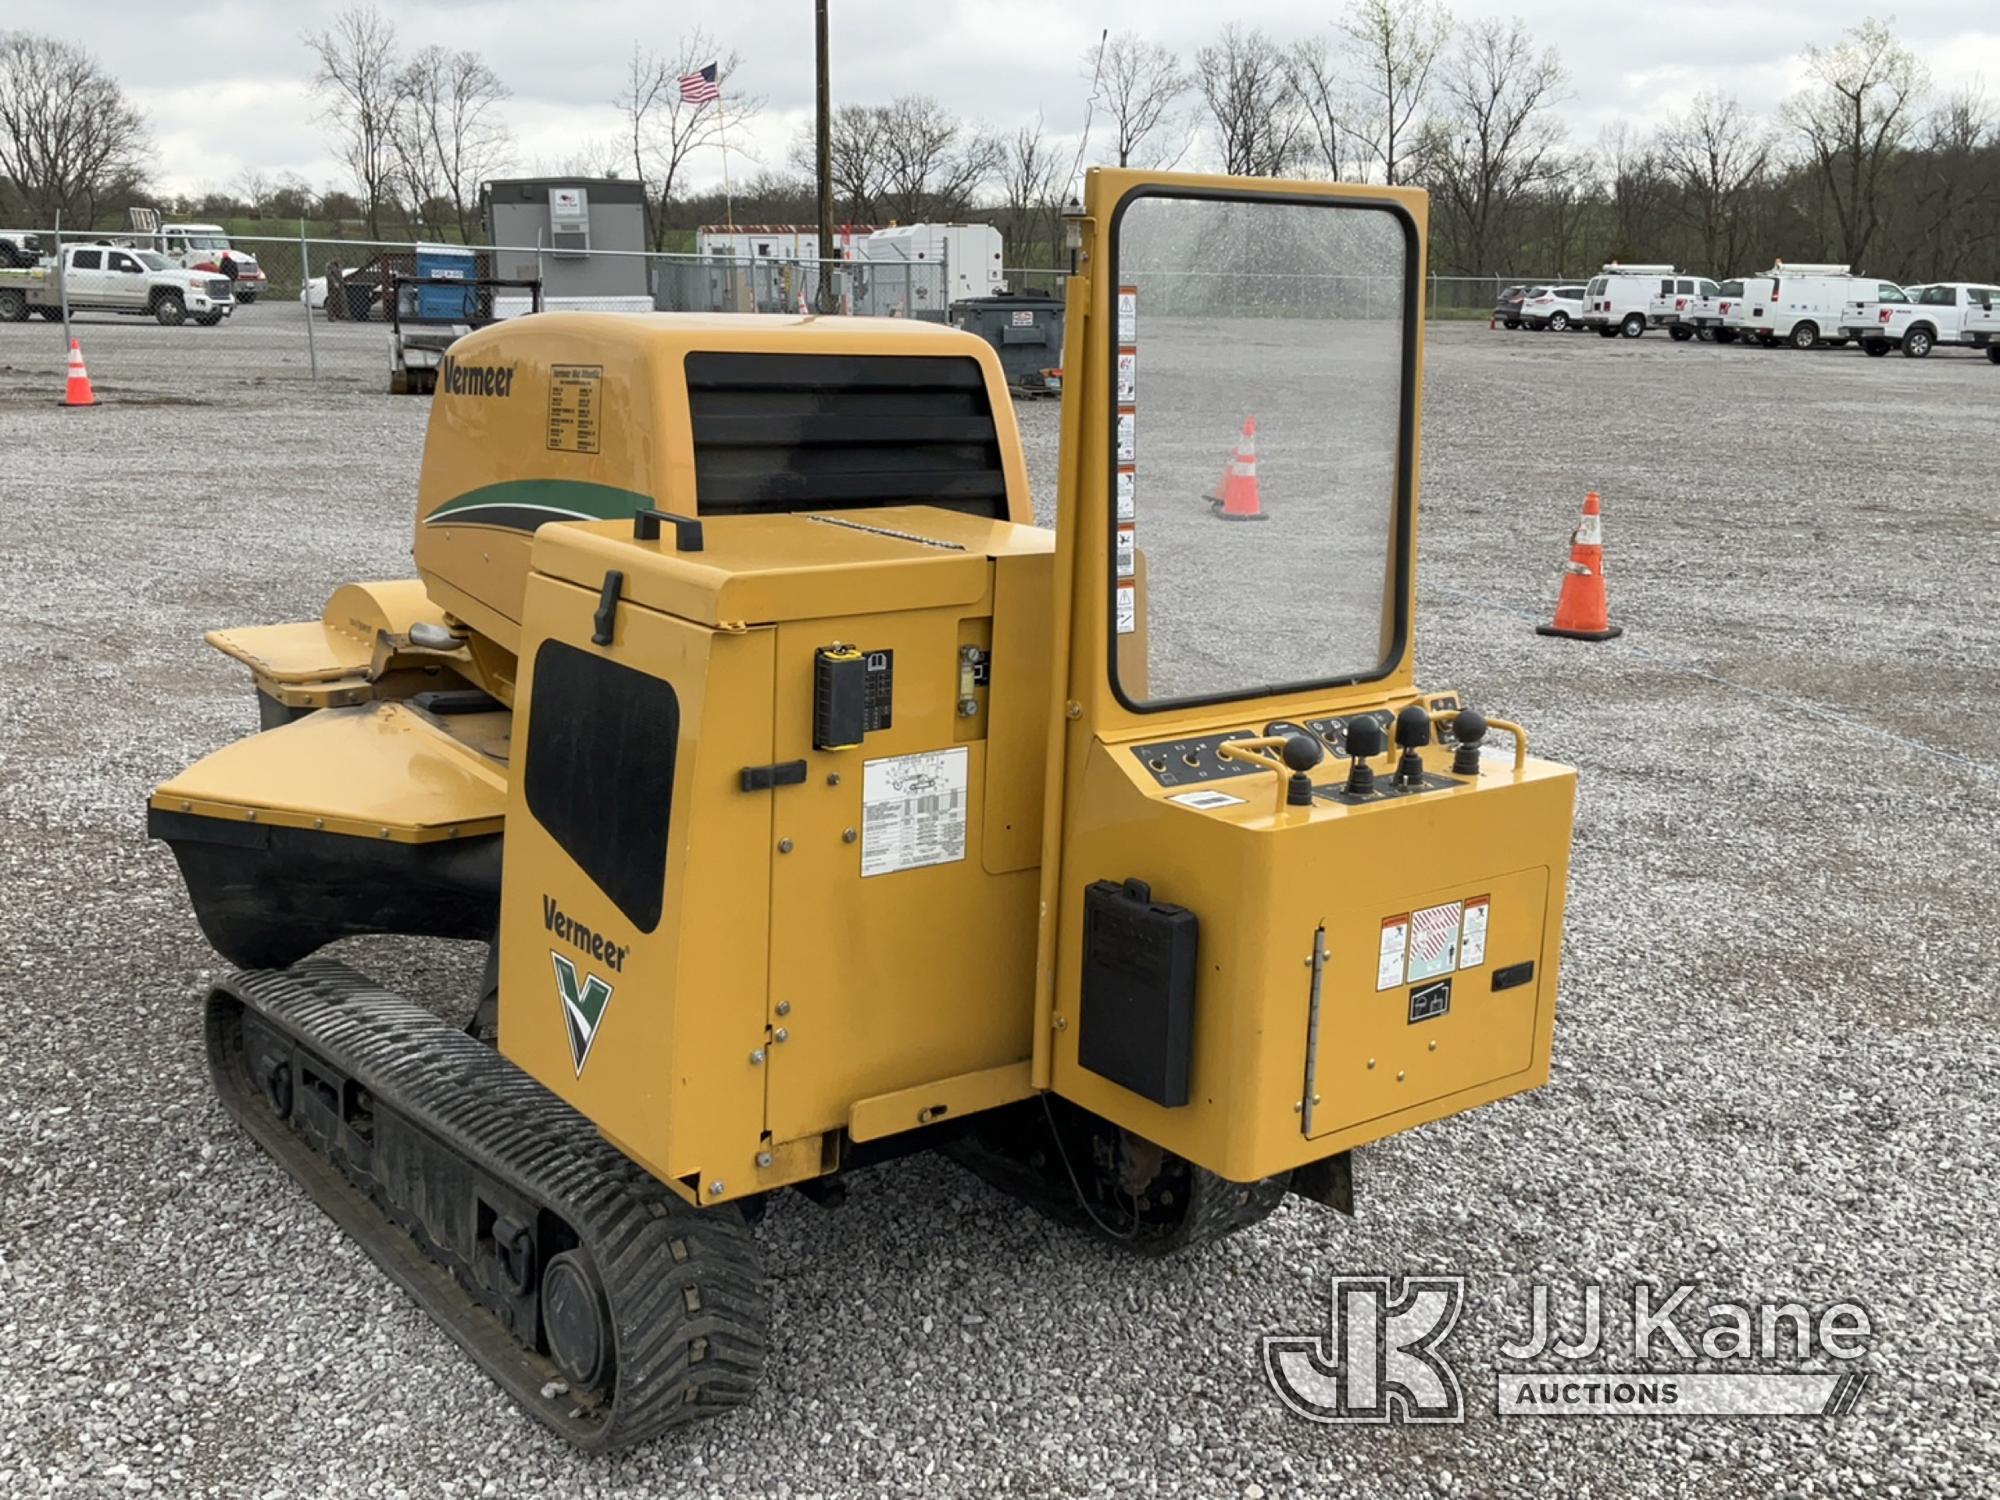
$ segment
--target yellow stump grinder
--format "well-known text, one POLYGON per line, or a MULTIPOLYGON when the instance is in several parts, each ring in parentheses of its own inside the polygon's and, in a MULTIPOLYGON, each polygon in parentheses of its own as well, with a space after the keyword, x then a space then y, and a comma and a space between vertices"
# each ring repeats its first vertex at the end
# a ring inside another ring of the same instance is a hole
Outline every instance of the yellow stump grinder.
POLYGON ((1523 730, 1416 682, 1413 639, 1426 198, 1407 189, 1100 170, 1074 220, 1055 528, 1035 526, 1020 434, 995 352, 975 336, 922 320, 536 313, 460 338, 440 369, 418 485, 413 580, 341 585, 318 621, 216 631, 209 640, 253 675, 262 731, 213 753, 155 791, 149 830, 173 847, 204 934, 235 970, 206 999, 214 1085, 231 1114, 522 1406, 583 1447, 613 1447, 751 1399, 768 1335, 754 1229, 766 1196, 788 1187, 828 1202, 855 1168, 935 1147, 1049 1215, 1143 1258, 1252 1226, 1292 1194, 1351 1212, 1355 1148, 1547 1081, 1575 774, 1529 756, 1523 730), (364 934, 418 934, 490 944, 485 990, 454 1023, 319 951, 364 934))

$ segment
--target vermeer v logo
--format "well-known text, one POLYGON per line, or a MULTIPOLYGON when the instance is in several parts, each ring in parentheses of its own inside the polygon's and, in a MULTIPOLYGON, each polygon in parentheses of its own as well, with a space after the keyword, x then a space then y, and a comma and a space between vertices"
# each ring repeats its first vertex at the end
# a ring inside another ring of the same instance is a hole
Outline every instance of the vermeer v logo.
POLYGON ((560 998, 577 1076, 580 1078, 605 1011, 612 996, 612 986, 593 974, 584 980, 574 963, 566 956, 551 952, 560 998))

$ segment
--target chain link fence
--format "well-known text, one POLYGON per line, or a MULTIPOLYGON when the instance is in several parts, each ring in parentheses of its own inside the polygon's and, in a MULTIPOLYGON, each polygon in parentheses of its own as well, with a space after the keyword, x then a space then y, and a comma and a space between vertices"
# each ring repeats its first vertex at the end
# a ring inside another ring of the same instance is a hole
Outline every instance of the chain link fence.
MULTIPOLYGON (((146 275, 99 270, 61 279, 70 304, 64 324, 51 263, 22 266, 32 255, 9 253, 0 266, 0 366, 62 370, 68 335, 80 341, 95 380, 114 394, 159 399, 236 382, 321 381, 387 391, 392 364, 390 304, 400 297, 400 322, 437 326, 518 315, 530 309, 527 292, 451 294, 444 282, 411 282, 425 274, 476 281, 539 274, 554 291, 544 299, 550 311, 595 306, 618 310, 790 315, 818 307, 820 265, 809 260, 591 251, 592 263, 620 262, 606 277, 624 290, 609 299, 562 296, 571 258, 548 247, 495 248, 272 236, 232 236, 197 259, 198 274, 228 276, 235 288, 235 308, 218 323, 158 317, 145 292, 187 273, 179 264, 167 264, 142 234, 65 231, 60 243, 112 251, 152 250, 146 275), (16 306, 7 289, 38 281, 46 290, 20 294, 30 305, 16 306)), ((830 313, 944 322, 950 301, 950 281, 944 264, 844 261, 835 265, 830 313)), ((1561 277, 1427 277, 1427 307, 1431 318, 1485 318, 1501 292, 1512 286, 1551 284, 1561 277)), ((1385 285, 1378 300, 1367 278, 1328 278, 1328 304, 1388 314, 1400 293, 1385 285)), ((1001 273, 1006 290, 1023 295, 1062 297, 1068 273, 1061 268, 1015 267, 1001 273)), ((58 242, 53 231, 32 236, 46 258, 58 242)))

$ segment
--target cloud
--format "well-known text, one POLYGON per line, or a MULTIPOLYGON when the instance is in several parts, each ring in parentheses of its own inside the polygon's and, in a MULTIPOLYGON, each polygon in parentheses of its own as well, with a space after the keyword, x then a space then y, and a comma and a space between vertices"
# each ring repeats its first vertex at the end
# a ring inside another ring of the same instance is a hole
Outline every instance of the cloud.
MULTIPOLYGON (((786 168, 789 142, 813 106, 813 35, 806 6, 727 6, 712 0, 667 9, 630 0, 595 0, 554 10, 540 0, 420 0, 388 10, 408 48, 434 43, 479 49, 516 94, 507 111, 524 167, 557 163, 618 132, 614 98, 635 38, 671 48, 677 31, 701 24, 744 61, 725 87, 767 96, 765 115, 730 146, 733 173, 786 168)), ((171 191, 226 185, 247 169, 298 173, 317 186, 337 182, 344 173, 314 116, 304 33, 326 26, 342 6, 318 0, 296 5, 107 0, 30 22, 92 49, 150 115, 159 148, 155 181, 171 191)), ((836 101, 882 101, 906 91, 930 92, 967 116, 1006 132, 1042 113, 1049 134, 1076 140, 1089 88, 1078 62, 1101 28, 1136 30, 1188 57, 1218 30, 1226 12, 1180 0, 1103 0, 1089 9, 1048 0, 996 5, 987 0, 843 0, 835 16, 831 70, 836 101)), ((1703 91, 1736 95, 1754 114, 1770 117, 1801 76, 1800 52, 1809 41, 1831 41, 1854 16, 1829 17, 1821 5, 1782 1, 1757 7, 1753 27, 1740 7, 1631 0, 1609 13, 1595 0, 1514 0, 1454 6, 1461 19, 1520 15, 1536 37, 1559 50, 1572 80, 1562 111, 1579 146, 1616 118, 1647 129, 1703 91)), ((2000 55, 1991 0, 1903 0, 1894 27, 1929 63, 1941 91, 1971 86, 1980 60, 2000 55)), ((1255 23, 1284 41, 1329 28, 1335 0, 1266 0, 1255 23)), ((690 165, 695 186, 720 185, 722 157, 712 150, 690 165)))

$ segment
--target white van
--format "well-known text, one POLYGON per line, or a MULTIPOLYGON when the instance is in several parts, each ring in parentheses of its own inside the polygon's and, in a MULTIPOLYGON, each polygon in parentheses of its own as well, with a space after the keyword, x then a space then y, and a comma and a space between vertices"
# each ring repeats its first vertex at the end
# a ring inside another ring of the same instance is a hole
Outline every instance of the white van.
POLYGON ((1662 278, 1676 278, 1679 269, 1672 265, 1621 265, 1608 262, 1586 286, 1583 309, 1578 321, 1605 337, 1639 337, 1646 331, 1651 300, 1661 294, 1662 278))
POLYGON ((1804 350, 1823 342, 1844 343, 1848 336, 1841 328, 1852 306, 1877 296, 1880 289, 1891 284, 1855 275, 1848 265, 1779 262, 1760 276, 1743 278, 1741 298, 1733 304, 1724 324, 1740 338, 1755 339, 1769 347, 1782 341, 1804 350))
POLYGON ((1658 294, 1651 299, 1648 306, 1648 326, 1665 327, 1674 341, 1688 341, 1696 336, 1699 326, 1688 316, 1692 309, 1705 299, 1713 299, 1717 292, 1717 283, 1706 278, 1682 276, 1660 278, 1658 294))

